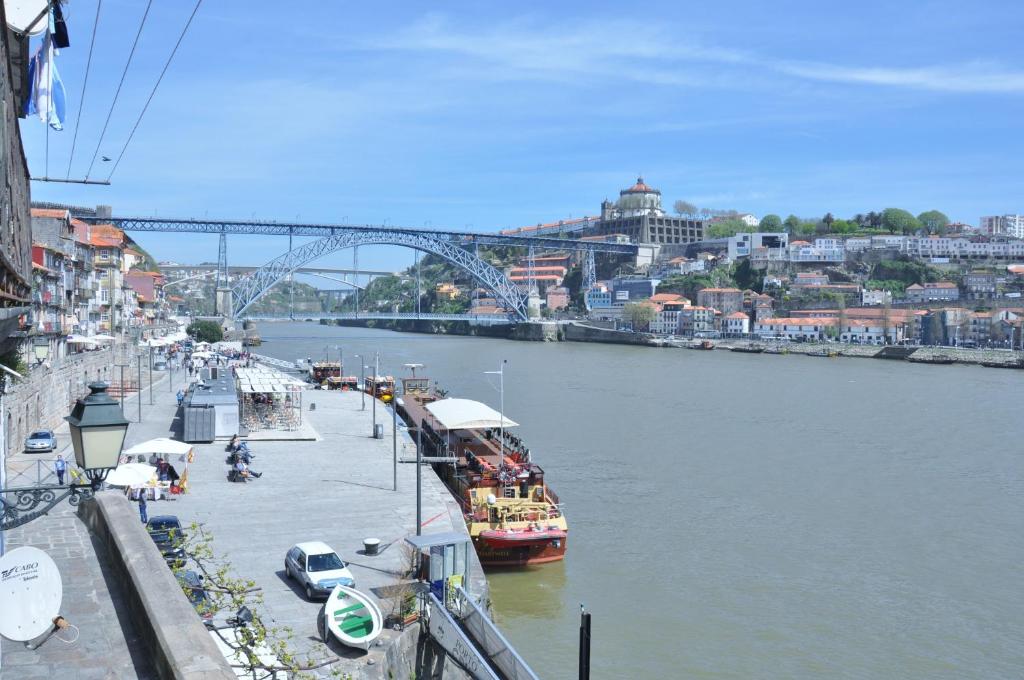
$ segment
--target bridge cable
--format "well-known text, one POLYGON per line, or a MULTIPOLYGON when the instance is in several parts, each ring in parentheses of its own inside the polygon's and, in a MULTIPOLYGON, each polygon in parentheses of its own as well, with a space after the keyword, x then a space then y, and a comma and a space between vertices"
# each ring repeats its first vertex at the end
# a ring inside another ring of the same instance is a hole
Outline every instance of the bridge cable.
POLYGON ((110 122, 111 118, 137 47, 141 33, 146 22, 153 0, 148 0, 147 5, 136 35, 119 83, 106 118, 101 134, 85 177, 88 178, 94 165, 110 122))
POLYGON ((150 104, 156 93, 158 88, 186 34, 203 0, 197 0, 196 4, 164 66, 143 108, 130 133, 107 178, 108 183, 109 182, 120 163, 140 124, 150 104))
POLYGON ((69 179, 76 146, 82 112, 84 108, 85 99, 93 52, 102 2, 102 0, 98 0, 96 14, 94 22, 83 83, 82 92, 75 127, 70 155, 65 179, 69 179))

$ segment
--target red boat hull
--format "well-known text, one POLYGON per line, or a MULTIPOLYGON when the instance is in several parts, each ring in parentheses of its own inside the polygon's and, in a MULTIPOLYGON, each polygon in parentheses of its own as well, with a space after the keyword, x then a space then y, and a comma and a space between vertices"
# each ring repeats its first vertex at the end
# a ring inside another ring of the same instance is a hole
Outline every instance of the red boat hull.
MULTIPOLYGON (((482 566, 522 566, 547 563, 564 559, 567 545, 567 534, 559 530, 560 537, 550 537, 539 540, 496 540, 492 537, 481 536, 474 539, 474 544, 482 566)), ((535 532, 533 533, 552 534, 556 532, 535 532)))

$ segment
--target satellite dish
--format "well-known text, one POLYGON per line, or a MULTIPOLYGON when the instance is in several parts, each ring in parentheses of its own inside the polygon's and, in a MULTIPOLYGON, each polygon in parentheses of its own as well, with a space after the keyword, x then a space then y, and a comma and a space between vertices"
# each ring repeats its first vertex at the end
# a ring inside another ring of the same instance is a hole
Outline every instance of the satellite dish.
MULTIPOLYGON (((4 7, 8 26, 16 32, 25 33, 27 28, 42 14, 48 9, 48 0, 4 0, 4 7)), ((28 30, 28 35, 35 36, 42 34, 49 26, 48 18, 44 15, 28 30)))
POLYGON ((35 547, 20 547, 0 557, 0 613, 0 635, 12 641, 29 641, 47 632, 53 625, 53 619, 58 615, 62 599, 62 581, 56 565, 49 555, 35 547))

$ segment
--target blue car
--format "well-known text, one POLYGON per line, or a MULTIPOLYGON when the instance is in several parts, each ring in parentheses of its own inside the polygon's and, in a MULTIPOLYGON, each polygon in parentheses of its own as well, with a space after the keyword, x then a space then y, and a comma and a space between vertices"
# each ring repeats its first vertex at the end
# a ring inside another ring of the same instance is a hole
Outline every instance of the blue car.
POLYGON ((33 453, 42 452, 51 452, 55 450, 57 446, 56 438, 53 431, 47 430, 32 432, 25 440, 25 451, 33 453))

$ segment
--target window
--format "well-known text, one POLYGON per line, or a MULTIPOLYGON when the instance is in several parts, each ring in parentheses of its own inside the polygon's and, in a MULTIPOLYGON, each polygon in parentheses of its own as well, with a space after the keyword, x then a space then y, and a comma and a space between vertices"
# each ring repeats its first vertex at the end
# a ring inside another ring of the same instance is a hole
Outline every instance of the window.
POLYGON ((345 564, 336 553, 324 553, 326 554, 310 555, 308 561, 307 571, 314 572, 337 570, 345 568, 345 564))

